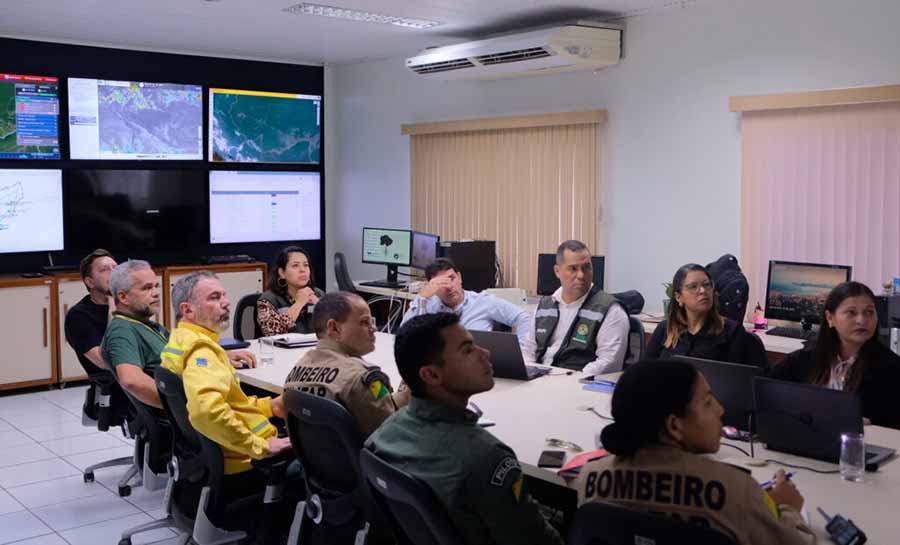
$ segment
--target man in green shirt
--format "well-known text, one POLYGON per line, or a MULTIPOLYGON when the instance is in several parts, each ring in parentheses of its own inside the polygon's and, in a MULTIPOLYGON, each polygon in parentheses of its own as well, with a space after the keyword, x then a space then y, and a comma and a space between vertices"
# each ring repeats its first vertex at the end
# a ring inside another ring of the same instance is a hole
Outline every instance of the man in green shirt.
POLYGON ((562 545, 562 540, 557 532, 543 517, 523 487, 523 475, 514 451, 487 431, 477 425, 478 416, 467 408, 469 397, 493 388, 493 373, 488 351, 474 344, 470 333, 460 325, 457 314, 437 313, 414 317, 400 328, 394 343, 395 360, 401 375, 412 392, 411 403, 387 419, 367 440, 366 447, 386 462, 423 480, 447 506, 450 517, 467 545, 562 545))
POLYGON ((161 360, 160 354, 168 341, 169 333, 165 327, 149 319, 160 311, 160 285, 149 263, 139 260, 129 260, 117 266, 109 276, 110 291, 114 298, 116 309, 104 335, 101 347, 104 358, 113 368, 122 387, 133 396, 149 406, 162 408, 153 375, 161 360))

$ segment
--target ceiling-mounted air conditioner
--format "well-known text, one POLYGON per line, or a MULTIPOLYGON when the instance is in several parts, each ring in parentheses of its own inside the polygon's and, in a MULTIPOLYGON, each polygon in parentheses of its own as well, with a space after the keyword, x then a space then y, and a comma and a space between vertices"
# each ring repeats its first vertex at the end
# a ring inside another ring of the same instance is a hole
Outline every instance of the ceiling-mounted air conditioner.
POLYGON ((575 23, 505 35, 498 37, 424 50, 418 55, 406 60, 407 67, 418 74, 437 79, 459 79, 474 78, 489 79, 581 70, 595 70, 617 64, 621 56, 622 30, 621 26, 587 21, 579 21, 575 23))

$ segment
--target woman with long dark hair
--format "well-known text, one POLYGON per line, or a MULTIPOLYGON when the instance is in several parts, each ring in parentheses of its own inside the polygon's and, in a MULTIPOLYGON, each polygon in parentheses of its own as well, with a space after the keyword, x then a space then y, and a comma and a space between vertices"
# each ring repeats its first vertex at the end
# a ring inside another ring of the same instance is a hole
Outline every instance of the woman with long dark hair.
POLYGON ((619 380, 613 393, 611 410, 614 421, 602 430, 601 439, 605 449, 614 455, 586 464, 582 469, 576 484, 580 504, 592 501, 606 501, 645 511, 664 513, 722 531, 741 545, 772 543, 792 545, 813 543, 817 540, 800 516, 804 499, 780 469, 776 474, 774 487, 765 491, 745 470, 703 456, 719 451, 723 409, 713 395, 703 375, 687 362, 665 360, 657 362, 641 362, 627 368, 619 380))
POLYGON ((761 340, 746 331, 741 323, 724 318, 719 311, 718 295, 709 272, 701 265, 690 263, 679 268, 673 277, 672 293, 665 320, 658 324, 646 348, 645 359, 652 360, 680 355, 729 362, 762 366, 766 364, 766 354, 761 340))
POLYGON ((257 303, 257 320, 264 335, 268 336, 292 332, 301 333, 313 333, 311 307, 315 305, 324 292, 314 286, 313 273, 308 256, 304 250, 297 246, 289 246, 279 252, 269 271, 268 290, 261 295, 257 303))
POLYGON ((771 366, 768 374, 773 378, 797 382, 804 382, 828 388, 853 392, 861 396, 864 417, 871 424, 900 429, 900 403, 897 396, 897 387, 900 383, 900 358, 881 343, 878 337, 878 320, 874 295, 870 288, 858 281, 843 282, 831 290, 826 299, 818 333, 814 345, 791 353, 781 363, 771 366))

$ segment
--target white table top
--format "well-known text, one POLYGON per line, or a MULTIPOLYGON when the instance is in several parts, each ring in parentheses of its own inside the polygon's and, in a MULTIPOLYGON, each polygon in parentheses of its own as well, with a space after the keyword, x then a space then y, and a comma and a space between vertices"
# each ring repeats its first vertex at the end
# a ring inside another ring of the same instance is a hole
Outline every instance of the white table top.
MULTIPOLYGON (((766 351, 774 353, 787 354, 803 348, 803 341, 796 339, 772 335, 768 335, 764 332, 755 332, 763 342, 766 351)), ((647 315, 640 315, 646 334, 652 334, 655 330, 659 322, 654 320, 650 320, 645 317, 647 315)), ((744 326, 748 331, 753 332, 752 324, 745 323, 744 326)))
MULTIPOLYGON (((536 467, 540 452, 548 448, 544 441, 550 437, 572 441, 587 450, 594 449, 594 436, 608 423, 590 412, 577 409, 581 406, 592 406, 603 415, 610 415, 611 393, 584 390, 578 379, 581 373, 554 369, 550 375, 531 381, 496 379, 492 390, 471 398, 497 426, 486 428, 516 451, 527 475, 565 486, 566 482, 551 471, 536 467)), ((887 462, 877 473, 867 473, 863 483, 844 482, 837 474, 821 475, 802 469, 789 469, 795 473, 793 479, 804 496, 813 526, 823 543, 827 543, 823 518, 814 511, 819 505, 831 515, 839 513, 854 520, 869 536, 869 544, 895 543, 900 532, 900 518, 893 518, 900 500, 900 458, 887 462)), ((308 349, 276 349, 274 366, 238 371, 242 382, 276 393, 281 393, 285 378, 295 363, 308 349)), ((369 362, 380 366, 396 387, 400 382, 400 377, 393 359, 393 335, 377 333, 376 350, 364 358, 369 362)), ((768 458, 825 470, 837 469, 836 465, 769 451, 757 445, 756 458, 768 458)), ((900 449, 900 431, 870 425, 866 430, 866 439, 874 444, 900 449)), ((723 446, 716 457, 734 463, 740 463, 747 458, 737 450, 723 446)), ((771 478, 778 465, 769 463, 768 467, 751 468, 754 478, 761 482, 771 478)), ((257 352, 258 342, 253 340, 250 349, 257 352)), ((747 451, 748 443, 734 443, 747 451)))
POLYGON ((415 293, 411 293, 406 289, 397 289, 367 286, 362 285, 362 282, 354 281, 354 285, 357 291, 374 295, 380 295, 390 297, 394 297, 399 299, 412 300, 416 298, 417 294, 415 293))

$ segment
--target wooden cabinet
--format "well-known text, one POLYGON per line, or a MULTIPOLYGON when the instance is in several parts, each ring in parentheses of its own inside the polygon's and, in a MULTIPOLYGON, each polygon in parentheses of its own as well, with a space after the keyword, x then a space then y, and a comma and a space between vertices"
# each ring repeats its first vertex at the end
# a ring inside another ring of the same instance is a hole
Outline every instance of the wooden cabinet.
POLYGON ((56 282, 50 278, 26 279, 15 277, 2 277, 0 282, 0 339, 3 349, 0 359, 0 390, 54 383, 57 379, 56 366, 55 324, 56 320, 56 282))
MULTIPOLYGON (((176 281, 193 271, 200 270, 207 270, 215 273, 221 281, 231 302, 231 324, 234 324, 234 314, 240 298, 251 293, 261 293, 265 288, 266 265, 262 263, 245 263, 243 264, 213 265, 201 266, 169 267, 165 269, 165 325, 170 329, 175 326, 175 311, 172 305, 171 291, 176 281)), ((231 338, 231 329, 222 335, 231 338)))

